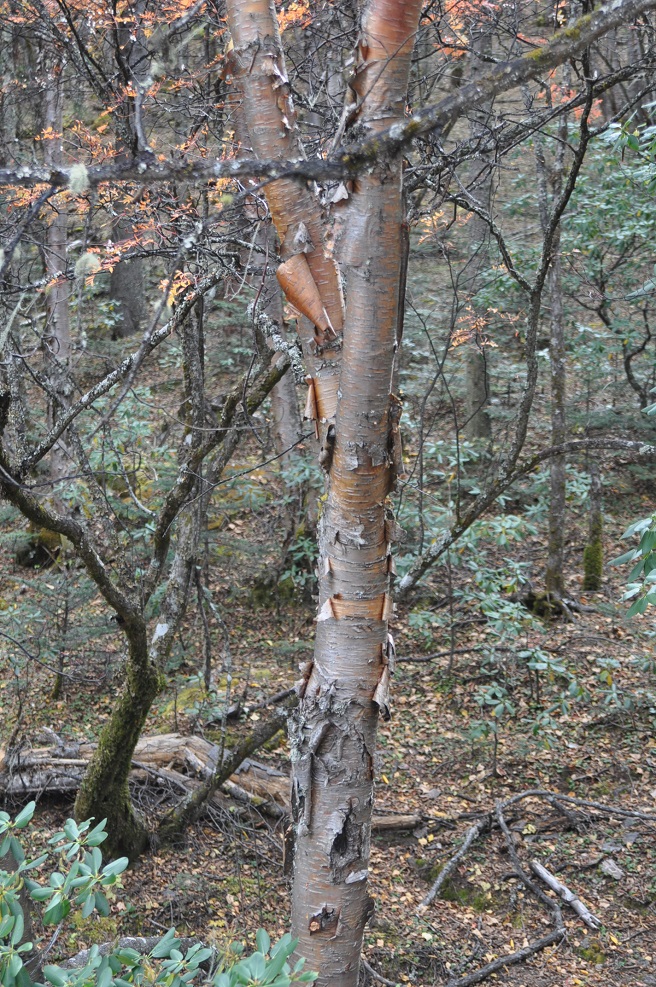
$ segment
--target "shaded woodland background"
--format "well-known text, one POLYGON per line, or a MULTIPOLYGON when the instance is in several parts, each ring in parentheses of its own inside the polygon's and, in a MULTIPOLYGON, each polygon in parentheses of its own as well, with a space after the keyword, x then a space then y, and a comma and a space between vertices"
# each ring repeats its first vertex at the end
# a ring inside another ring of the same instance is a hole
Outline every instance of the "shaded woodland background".
MULTIPOLYGON (((284 723, 312 654, 317 593, 317 533, 332 445, 308 390, 299 339, 311 347, 312 321, 283 295, 275 275, 280 250, 259 175, 213 178, 210 162, 253 156, 236 91, 223 6, 217 3, 37 3, 3 3, 0 30, 0 208, 2 500, 0 507, 0 787, 9 813, 38 797, 34 847, 69 815, 117 814, 110 838, 133 859, 104 916, 66 922, 55 945, 55 960, 123 934, 159 935, 171 925, 213 944, 286 930, 290 862, 288 748, 284 723), (125 715, 127 746, 142 736, 131 765, 129 805, 107 790, 108 808, 96 809, 86 766, 103 727, 113 721, 133 683, 141 708, 125 715), (160 162, 168 180, 138 179, 160 162), (93 180, 92 167, 113 169, 111 182, 93 180), (47 177, 75 165, 62 184, 47 177)), ((536 859, 574 890, 601 921, 592 929, 563 906, 566 933, 499 976, 501 982, 526 985, 655 984, 656 669, 650 591, 654 473, 656 147, 653 14, 640 12, 572 59, 478 105, 403 148, 407 261, 389 449, 397 477, 389 508, 396 546, 395 674, 388 722, 381 723, 369 881, 377 906, 366 928, 362 977, 373 983, 461 983, 473 970, 548 936, 554 915, 517 875, 536 859), (608 563, 631 549, 635 572, 608 563), (474 826, 469 849, 443 874, 474 826), (536 788, 553 796, 514 797, 536 788)), ((414 48, 407 115, 450 98, 491 67, 541 47, 588 10, 581 4, 426 4, 414 48)), ((349 92, 360 19, 355 4, 276 4, 297 121, 308 158, 315 164, 362 141, 349 92)), ((316 192, 337 243, 358 177, 326 173, 316 192)))

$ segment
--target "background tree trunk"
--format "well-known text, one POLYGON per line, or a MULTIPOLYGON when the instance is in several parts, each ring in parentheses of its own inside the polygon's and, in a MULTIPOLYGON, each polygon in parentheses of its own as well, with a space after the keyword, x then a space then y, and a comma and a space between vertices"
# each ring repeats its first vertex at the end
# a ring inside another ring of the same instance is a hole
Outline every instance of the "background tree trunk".
MULTIPOLYGON (((115 25, 115 54, 122 83, 126 87, 130 86, 134 95, 125 97, 120 110, 121 122, 117 143, 119 153, 141 154, 145 152, 141 112, 141 90, 150 70, 151 59, 140 22, 144 5, 143 0, 138 0, 130 10, 135 22, 131 23, 122 20, 115 25)), ((145 265, 143 259, 136 258, 126 261, 121 260, 113 269, 110 277, 109 298, 118 304, 118 318, 113 330, 113 338, 127 337, 139 331, 145 315, 145 265)), ((114 240, 119 242, 132 238, 134 234, 133 223, 127 215, 120 214, 114 228, 114 240)), ((129 197, 123 206, 126 210, 129 206, 129 197)))
MULTIPOLYGON (((551 446, 559 446, 565 442, 567 436, 566 413, 566 358, 564 316, 562 290, 561 228, 559 223, 553 237, 549 275, 550 317, 550 336, 551 446)), ((545 578, 546 595, 561 599, 565 592, 564 574, 566 501, 566 456, 553 456, 550 466, 550 502, 548 528, 548 554, 545 578)), ((564 113, 559 124, 558 144, 550 174, 542 152, 538 157, 539 180, 542 186, 542 194, 548 203, 547 180, 551 179, 551 201, 557 201, 563 190, 568 130, 567 117, 564 113)), ((570 71, 568 66, 563 72, 562 85, 567 89, 570 79, 570 71)))
MULTIPOLYGON (((481 346, 478 339, 469 343, 465 366, 466 410, 465 434, 470 439, 492 443, 492 430, 489 412, 490 384, 488 365, 491 350, 481 346)), ((468 288, 469 294, 474 297, 481 286, 481 277, 490 267, 489 232, 487 221, 474 213, 469 223, 471 258, 471 278, 468 288)), ((483 64, 481 56, 488 55, 491 49, 491 24, 484 18, 483 23, 474 27, 471 32, 471 43, 476 53, 470 57, 470 73, 474 76, 483 64)), ((482 160, 477 157, 474 162, 476 171, 483 170, 483 178, 474 185, 476 201, 486 214, 490 213, 492 193, 492 171, 486 156, 482 160)), ((475 112, 471 127, 472 139, 482 141, 489 135, 492 106, 492 102, 486 102, 475 112)))
POLYGON ((603 516, 602 512, 603 498, 603 487, 598 462, 592 458, 589 469, 590 479, 590 496, 588 537, 583 557, 584 569, 583 589, 587 591, 597 591, 601 589, 603 577, 603 516))
MULTIPOLYGON (((567 437, 566 416, 566 360, 561 275, 560 229, 557 230, 554 240, 550 280, 551 318, 550 354, 551 390, 551 445, 558 446, 565 442, 567 437)), ((548 557, 545 578, 545 592, 559 598, 565 593, 564 573, 566 496, 566 456, 555 456, 551 459, 548 557)))
MULTIPOLYGON (((46 273, 53 280, 46 294, 46 310, 47 320, 44 341, 45 358, 50 386, 50 398, 48 408, 48 426, 53 427, 68 403, 70 388, 68 377, 71 348, 69 309, 69 283, 65 277, 67 266, 67 211, 65 203, 61 197, 53 200, 45 237, 44 254, 46 273)), ((47 166, 54 167, 63 163, 62 137, 63 123, 63 62, 56 60, 47 65, 44 98, 44 128, 52 135, 44 141, 47 166)), ((63 435, 53 450, 51 460, 52 500, 57 503, 57 483, 67 474, 69 459, 63 435)))

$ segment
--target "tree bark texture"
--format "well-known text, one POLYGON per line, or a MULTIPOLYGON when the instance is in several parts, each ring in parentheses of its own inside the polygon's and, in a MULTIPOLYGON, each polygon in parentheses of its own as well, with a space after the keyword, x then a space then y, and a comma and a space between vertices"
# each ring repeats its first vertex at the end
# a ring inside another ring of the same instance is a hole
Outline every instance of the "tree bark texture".
MULTIPOLYGON (((299 687, 301 702, 290 728, 294 776, 292 798, 296 832, 292 918, 293 935, 299 939, 298 951, 320 975, 319 984, 356 985, 363 932, 372 907, 367 882, 374 776, 374 754, 378 713, 388 716, 388 692, 394 648, 389 637, 391 553, 394 525, 385 503, 393 482, 390 401, 397 333, 402 234, 401 162, 382 159, 354 185, 338 224, 340 262, 347 280, 347 306, 344 318, 337 267, 325 248, 327 230, 316 200, 306 185, 283 178, 264 188, 281 244, 280 280, 289 300, 314 327, 313 339, 301 339, 310 370, 307 415, 323 424, 322 463, 330 479, 320 529, 320 596, 314 657, 299 687)), ((231 60, 235 83, 242 93, 245 121, 253 151, 259 157, 295 158, 302 154, 289 94, 275 11, 270 0, 230 0, 228 19, 234 47, 231 60)), ((372 0, 364 9, 358 65, 352 84, 357 106, 352 120, 374 136, 403 119, 410 61, 420 10, 419 0, 372 0)))
MULTIPOLYGON (((347 300, 332 461, 326 502, 320 525, 320 594, 314 657, 292 725, 293 802, 296 830, 291 928, 309 968, 319 970, 319 984, 356 985, 364 926, 373 908, 367 882, 374 779, 374 755, 379 711, 388 718, 388 682, 393 669, 393 648, 387 628, 392 612, 390 591, 391 545, 395 527, 385 502, 393 482, 390 399, 397 335, 402 233, 401 163, 380 161, 376 169, 357 183, 343 221, 340 257, 347 276, 347 300)), ((365 8, 360 46, 360 64, 353 84, 359 107, 357 122, 373 133, 403 118, 406 87, 420 4, 373 1, 365 8)))
POLYGON ((590 483, 590 492, 588 537, 583 557, 584 569, 583 589, 589 591, 598 591, 602 588, 603 574, 603 515, 602 511, 603 495, 602 479, 597 461, 592 459, 589 467, 590 483))
POLYGON ((135 814, 129 794, 128 780, 133 752, 144 727, 148 713, 158 691, 160 682, 158 670, 149 653, 145 622, 140 614, 128 630, 129 650, 125 683, 108 722, 102 731, 96 748, 82 782, 75 803, 75 815, 78 820, 107 818, 108 839, 106 850, 110 856, 124 853, 134 861, 148 845, 148 834, 144 822, 135 814))
MULTIPOLYGON (((289 301, 303 315, 314 327, 313 335, 301 340, 306 359, 311 392, 318 419, 327 422, 334 419, 341 352, 339 342, 344 320, 342 292, 336 263, 326 249, 324 223, 318 201, 306 181, 284 178, 267 184, 265 193, 280 243, 281 264, 276 273, 289 301)), ((228 4, 228 20, 233 46, 229 61, 232 81, 242 100, 239 114, 256 157, 285 159, 303 157, 287 76, 273 0, 232 0, 228 4)))

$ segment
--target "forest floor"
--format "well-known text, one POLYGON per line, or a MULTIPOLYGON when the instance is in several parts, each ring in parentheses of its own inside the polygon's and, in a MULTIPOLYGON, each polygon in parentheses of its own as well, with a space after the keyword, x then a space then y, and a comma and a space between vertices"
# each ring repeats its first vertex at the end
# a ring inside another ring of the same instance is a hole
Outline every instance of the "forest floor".
MULTIPOLYGON (((602 924, 593 932, 563 903, 566 939, 495 975, 490 981, 532 987, 656 985, 656 744, 653 702, 654 668, 649 619, 623 620, 620 572, 610 569, 603 592, 583 597, 592 610, 563 621, 529 620, 493 675, 507 687, 514 711, 499 716, 497 766, 493 771, 493 735, 472 724, 480 714, 474 697, 490 676, 483 661, 495 623, 492 617, 482 618, 476 598, 463 595, 446 628, 415 620, 412 613, 444 613, 444 569, 433 576, 410 607, 400 610, 394 625, 399 657, 391 722, 381 723, 375 811, 420 814, 423 822, 412 831, 374 837, 369 881, 377 910, 366 931, 365 956, 372 968, 392 982, 430 985, 467 974, 499 956, 533 943, 553 928, 550 911, 517 880, 503 834, 496 824, 475 841, 427 909, 419 907, 441 867, 456 853, 472 823, 493 812, 496 803, 528 789, 544 789, 608 806, 606 811, 567 803, 579 816, 570 820, 543 799, 526 799, 504 810, 524 870, 532 859, 541 862, 578 896, 602 924), (582 698, 551 714, 534 736, 535 715, 559 702, 563 692, 561 665, 575 672, 582 698), (520 652, 539 647, 556 665, 543 673, 541 693, 529 687, 520 652), (650 813, 652 820, 614 814, 613 809, 650 813)), ((211 941, 251 940, 258 925, 282 935, 288 923, 288 879, 283 875, 281 824, 265 815, 235 816, 226 797, 224 810, 216 810, 188 832, 181 846, 149 852, 126 873, 108 918, 74 922, 64 929, 57 946, 61 957, 119 934, 155 935, 171 926, 211 941)), ((230 554, 231 568, 212 566, 212 592, 229 625, 234 696, 255 703, 291 685, 300 662, 311 654, 314 606, 296 601, 252 602, 253 551, 236 567, 240 538, 249 538, 250 511, 234 512, 216 537, 214 559, 230 554)), ((42 668, 31 671, 22 732, 35 740, 44 726, 73 739, 96 734, 111 706, 115 688, 108 679, 100 689, 69 679, 59 700, 51 699, 52 675, 42 668)), ((198 631, 192 619, 172 689, 159 699, 147 725, 147 734, 195 730, 216 737, 216 727, 202 726, 209 713, 194 678, 198 631)), ((72 804, 44 799, 39 808, 36 842, 61 825, 72 804)), ((537 573, 544 560, 544 545, 536 534, 512 547, 513 559, 525 559, 537 573)), ((286 740, 282 732, 257 756, 287 769, 286 740)), ((579 540, 575 529, 570 543, 568 583, 578 599, 579 540)), ((5 590, 22 582, 21 569, 5 556, 2 573, 5 590)), ((607 520, 608 554, 620 554, 620 524, 607 520)), ((134 792, 149 812, 157 812, 157 792, 134 792)), ((5 679, 1 693, 7 715, 12 682, 5 679)), ((258 711, 236 729, 243 732, 267 711, 258 711)), ((502 568, 508 548, 498 548, 497 565, 502 568)), ((453 577, 466 586, 466 572, 453 577)), ((259 529, 264 552, 266 526, 259 529)))
MULTIPOLYGON (((627 622, 621 598, 626 571, 606 567, 602 593, 581 594, 581 559, 586 532, 585 489, 568 506, 566 580, 570 595, 588 608, 568 619, 542 620, 521 604, 521 578, 540 588, 546 559, 544 497, 526 483, 476 537, 459 543, 446 564, 434 570, 392 622, 398 657, 390 722, 380 724, 375 811, 418 814, 422 822, 411 831, 373 836, 369 886, 377 907, 366 931, 364 955, 375 972, 393 983, 429 986, 467 975, 495 958, 531 945, 553 929, 551 910, 518 880, 504 835, 495 822, 475 840, 426 909, 420 904, 472 825, 493 815, 497 803, 532 789, 547 790, 607 808, 561 803, 578 815, 569 818, 546 800, 528 797, 503 810, 522 866, 538 860, 579 896, 602 924, 591 931, 564 902, 565 939, 492 976, 489 982, 538 987, 645 987, 656 984, 656 666, 653 619, 647 614, 627 622)), ((299 526, 283 567, 280 556, 289 483, 262 464, 263 452, 246 447, 230 471, 249 475, 217 489, 209 526, 204 576, 220 621, 213 626, 215 696, 202 692, 202 626, 195 599, 167 670, 169 684, 153 708, 144 733, 198 732, 215 741, 230 671, 230 703, 256 704, 291 686, 312 653, 315 608, 312 598, 312 536, 299 526)), ((256 928, 263 925, 273 937, 289 927, 288 878, 283 873, 283 824, 261 812, 245 817, 227 795, 222 804, 187 832, 180 846, 151 850, 126 871, 108 917, 66 922, 51 956, 53 961, 120 934, 157 935, 171 926, 219 945, 238 939, 253 943, 256 928)), ((37 746, 45 729, 72 740, 94 739, 110 713, 121 681, 123 638, 96 590, 68 558, 41 570, 18 565, 11 544, 25 528, 18 517, 4 519, 0 571, 0 605, 9 631, 38 659, 28 662, 18 646, 12 661, 0 658, 0 748, 11 734, 37 746), (53 698, 54 672, 60 659, 65 675, 59 697, 53 698)), ((605 553, 608 560, 627 550, 621 535, 627 524, 653 510, 653 481, 624 467, 605 472, 605 553)), ((42 798, 33 837, 36 846, 59 828, 72 809, 72 800, 42 798)), ((174 793, 150 787, 132 792, 152 823, 174 793)), ((280 732, 256 757, 288 770, 286 737, 280 732)), ((228 746, 269 713, 263 707, 228 729, 228 746)), ((163 365, 158 394, 172 384, 170 369, 163 365)))

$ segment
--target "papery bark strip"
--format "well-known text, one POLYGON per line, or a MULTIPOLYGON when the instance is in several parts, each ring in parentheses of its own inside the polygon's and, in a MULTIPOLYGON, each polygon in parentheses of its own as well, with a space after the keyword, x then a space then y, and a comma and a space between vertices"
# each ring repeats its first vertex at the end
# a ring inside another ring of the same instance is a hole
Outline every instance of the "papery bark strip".
MULTIPOLYGON (((390 536, 395 533, 385 501, 393 483, 390 400, 397 331, 403 217, 400 160, 380 160, 373 171, 358 181, 346 210, 340 253, 347 277, 347 303, 332 460, 327 498, 320 527, 320 607, 313 664, 292 724, 293 800, 296 828, 292 929, 309 968, 320 971, 319 985, 357 985, 362 936, 373 906, 367 882, 374 779, 374 759, 378 714, 388 716, 389 658, 388 622, 391 612, 389 573, 390 536)), ((421 4, 373 0, 364 11, 359 67, 353 85, 358 100, 357 121, 373 134, 403 117, 410 59, 421 4)))

